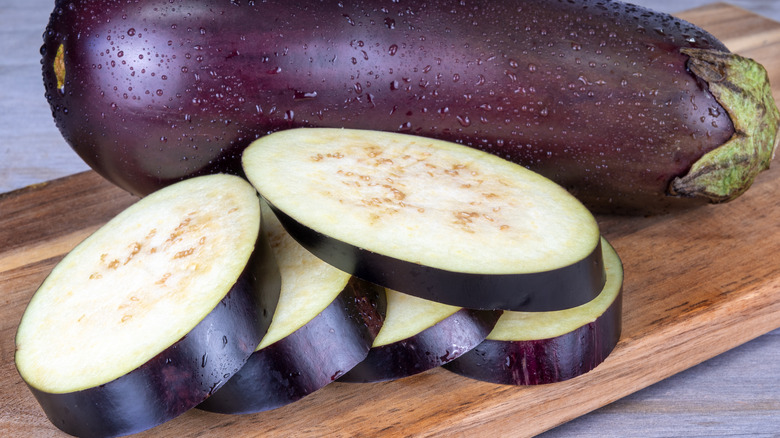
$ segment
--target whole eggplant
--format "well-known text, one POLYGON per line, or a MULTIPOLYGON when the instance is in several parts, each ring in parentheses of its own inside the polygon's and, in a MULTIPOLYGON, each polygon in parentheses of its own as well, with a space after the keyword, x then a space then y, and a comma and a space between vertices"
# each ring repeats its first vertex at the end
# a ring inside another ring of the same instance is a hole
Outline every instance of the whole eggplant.
POLYGON ((240 153, 251 141, 274 131, 297 127, 339 127, 403 132, 463 143, 517 162, 562 184, 596 212, 645 214, 733 199, 745 191, 773 157, 779 117, 763 67, 753 61, 730 53, 722 43, 700 28, 679 19, 625 3, 593 0, 460 1, 354 0, 291 1, 261 0, 57 0, 41 47, 44 83, 56 124, 69 144, 92 168, 117 185, 139 196, 192 175, 224 171, 240 173, 240 153))

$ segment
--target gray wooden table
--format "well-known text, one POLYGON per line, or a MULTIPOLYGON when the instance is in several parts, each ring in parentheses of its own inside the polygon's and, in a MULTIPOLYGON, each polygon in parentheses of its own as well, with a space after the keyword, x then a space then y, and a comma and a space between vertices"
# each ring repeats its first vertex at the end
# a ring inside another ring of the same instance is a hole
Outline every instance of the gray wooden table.
MULTIPOLYGON (((544 437, 688 437, 721 436, 780 437, 780 330, 776 330, 659 383, 546 433, 544 437)), ((41 81, 39 49, 44 28, 54 4, 53 0, 1 0, 0 5, 0 193, 86 170, 86 166, 65 143, 53 124, 41 81)), ((780 0, 732 0, 730 3, 780 21, 780 0)), ((706 0, 642 0, 635 3, 672 13, 706 4, 706 0)))

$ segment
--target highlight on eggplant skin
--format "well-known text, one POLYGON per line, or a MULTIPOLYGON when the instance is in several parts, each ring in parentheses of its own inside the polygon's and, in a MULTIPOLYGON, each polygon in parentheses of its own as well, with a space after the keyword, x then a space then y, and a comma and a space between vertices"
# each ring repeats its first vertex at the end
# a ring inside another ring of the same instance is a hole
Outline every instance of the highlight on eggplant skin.
POLYGON ((421 299, 390 290, 386 290, 388 297, 388 311, 379 335, 376 339, 366 358, 342 376, 339 382, 364 383, 395 380, 418 374, 440 366, 458 358, 482 342, 496 324, 502 311, 477 310, 454 307, 431 302, 420 304, 421 299), (419 330, 409 334, 405 326, 414 326, 419 330), (419 329, 416 325, 432 325, 419 329), (385 330, 392 330, 392 333, 385 335, 385 330))
POLYGON ((226 414, 244 414, 261 412, 281 407, 301 399, 335 381, 363 360, 370 350, 372 341, 382 324, 384 308, 384 295, 381 288, 353 277, 339 296, 324 310, 305 325, 288 336, 268 346, 254 352, 243 367, 236 373, 217 391, 197 407, 202 410, 226 414))
POLYGON ((298 400, 330 384, 365 359, 383 323, 386 310, 386 298, 383 288, 354 277, 323 262, 308 252, 287 233, 266 203, 262 201, 263 232, 270 245, 270 256, 277 261, 281 277, 281 287, 278 304, 273 315, 270 327, 244 366, 210 397, 197 407, 204 410, 228 414, 240 414, 260 412, 280 407, 298 400))
POLYGON ((622 328, 622 304, 623 276, 622 261, 606 239, 603 243, 608 278, 602 294, 592 302, 577 308, 543 314, 505 312, 501 317, 522 322, 519 326, 500 320, 485 341, 461 357, 446 364, 442 367, 465 377, 493 383, 511 385, 535 385, 555 383, 575 378, 594 369, 606 359, 618 343, 622 328))
POLYGON ((462 143, 517 162, 558 182, 597 212, 647 214, 730 200, 744 192, 772 158, 780 117, 763 68, 755 62, 732 53, 710 33, 681 19, 625 3, 595 0, 499 2, 484 0, 467 2, 389 3, 379 1, 299 3, 286 1, 235 2, 147 0, 131 1, 57 0, 41 49, 45 91, 56 123, 68 143, 96 171, 120 187, 140 195, 192 175, 223 171, 241 174, 240 154, 252 141, 271 132, 300 127, 333 127, 401 132, 462 143), (718 95, 716 82, 738 93, 718 95), (723 61, 714 68, 699 68, 713 58, 723 61))
POLYGON ((53 425, 71 435, 96 437, 125 435, 146 430, 178 416, 204 400, 244 365, 267 329, 279 295, 279 272, 274 258, 268 257, 266 240, 260 235, 260 208, 255 190, 245 181, 235 176, 213 175, 190 179, 163 189, 128 207, 67 254, 52 270, 28 304, 17 331, 15 362, 18 372, 53 425))

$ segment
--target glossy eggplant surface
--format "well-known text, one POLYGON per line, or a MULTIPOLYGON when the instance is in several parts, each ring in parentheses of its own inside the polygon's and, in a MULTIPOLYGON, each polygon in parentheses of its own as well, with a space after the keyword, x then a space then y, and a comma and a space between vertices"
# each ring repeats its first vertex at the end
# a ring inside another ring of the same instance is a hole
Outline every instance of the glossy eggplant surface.
POLYGON ((229 381, 198 407, 209 411, 234 414, 251 413, 274 409, 296 401, 333 382, 365 359, 384 320, 386 301, 383 289, 370 283, 360 280, 323 262, 304 249, 285 230, 264 202, 263 207, 263 229, 281 273, 281 293, 269 329, 245 365, 229 381))
POLYGON ((260 231, 260 205, 255 190, 243 179, 227 175, 210 175, 184 181, 160 190, 133 204, 78 245, 52 270, 28 304, 17 331, 15 361, 17 369, 53 424, 67 433, 80 436, 117 436, 143 431, 171 419, 200 403, 240 370, 267 329, 281 290, 278 267, 260 231))
POLYGON ((221 171, 240 173, 240 154, 252 141, 271 132, 298 127, 339 127, 409 133, 461 143, 519 163, 560 183, 595 211, 627 213, 658 213, 677 208, 730 200, 744 192, 772 159, 779 117, 763 67, 731 52, 707 31, 674 17, 613 0, 423 2, 367 0, 340 2, 173 0, 57 0, 45 34, 42 55, 44 86, 57 125, 69 144, 92 168, 122 188, 141 195, 188 176, 221 171))
POLYGON ((391 290, 386 290, 387 298, 387 315, 367 357, 338 380, 346 382, 373 382, 394 380, 417 374, 438 367, 463 355, 482 342, 491 331, 503 312, 499 311, 465 309, 426 300, 391 290))

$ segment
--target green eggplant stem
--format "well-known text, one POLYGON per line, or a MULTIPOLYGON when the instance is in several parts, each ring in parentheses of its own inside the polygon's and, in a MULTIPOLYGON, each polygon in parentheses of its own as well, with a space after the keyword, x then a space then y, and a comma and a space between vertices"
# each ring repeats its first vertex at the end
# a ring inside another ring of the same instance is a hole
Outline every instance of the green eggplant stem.
POLYGON ((754 60, 731 53, 713 50, 686 48, 681 51, 690 57, 687 64, 690 71, 708 84, 710 92, 730 116, 734 127, 734 134, 727 142, 702 156, 691 168, 687 175, 673 179, 668 190, 672 195, 686 197, 707 197, 715 204, 733 200, 749 188, 759 173, 769 168, 779 143, 780 113, 773 98, 766 70, 754 60))

